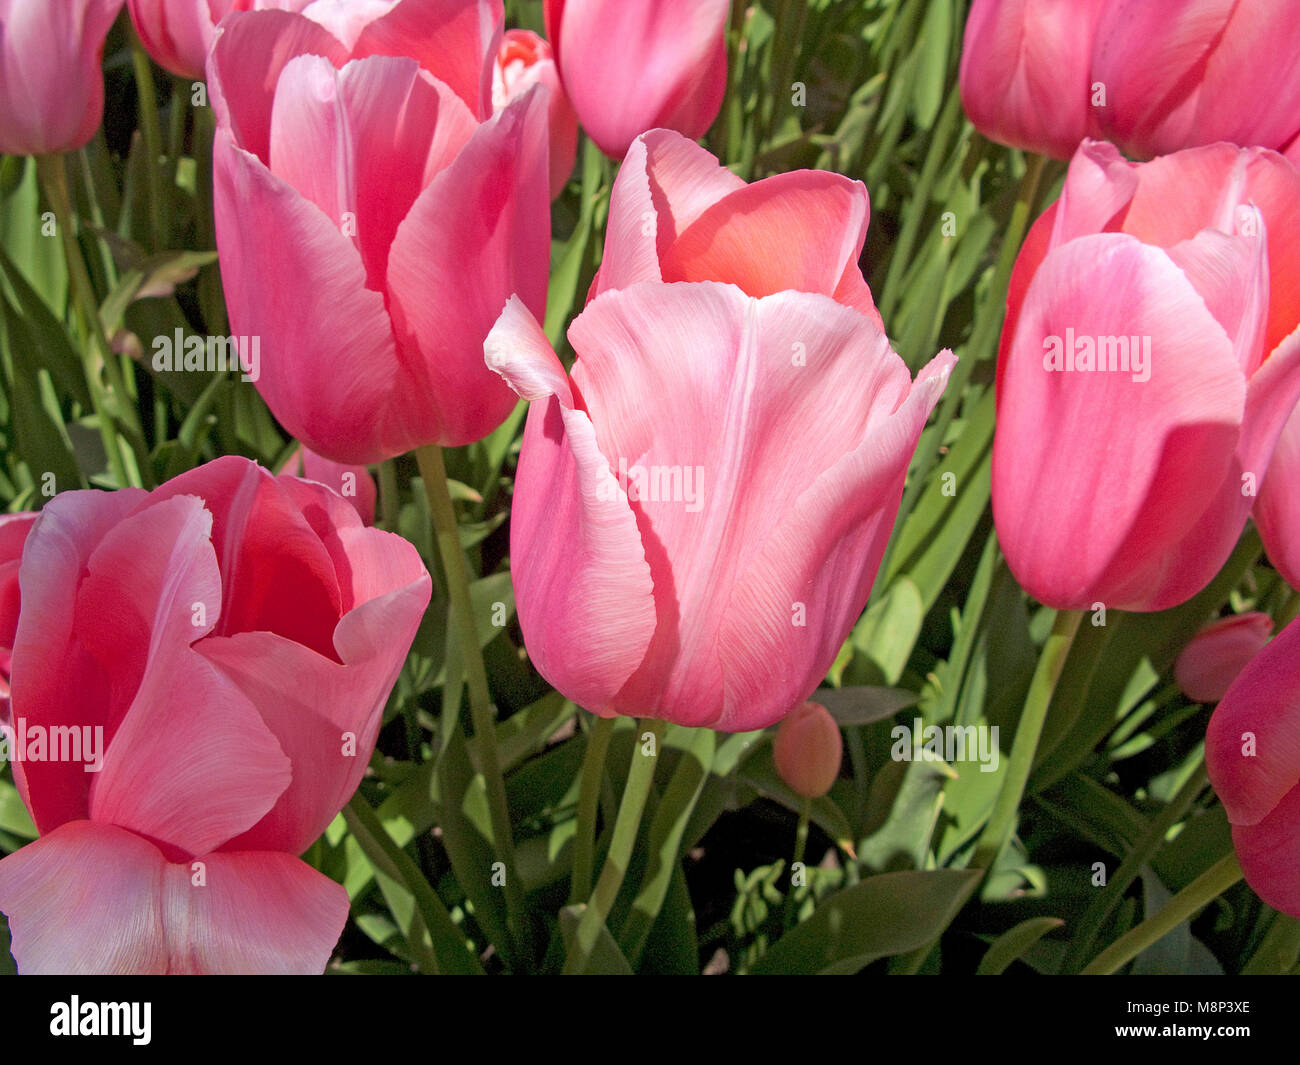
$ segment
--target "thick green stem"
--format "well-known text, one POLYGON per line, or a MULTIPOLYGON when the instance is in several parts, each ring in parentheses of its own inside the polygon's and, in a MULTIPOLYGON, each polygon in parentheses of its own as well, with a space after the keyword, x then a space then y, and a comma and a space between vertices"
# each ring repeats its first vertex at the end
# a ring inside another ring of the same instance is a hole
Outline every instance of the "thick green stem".
POLYGON ((457 629, 474 733, 473 747, 478 769, 484 776, 496 856, 504 864, 507 911, 511 929, 520 946, 525 942, 523 897, 516 867, 513 839, 503 775, 496 743, 495 716, 471 601, 469 574, 459 536, 459 527, 449 490, 441 447, 426 444, 415 451, 424 484, 431 518, 446 578, 452 614, 457 629))
POLYGON ((1076 972, 1091 952, 1101 927, 1139 873, 1143 865, 1148 864, 1162 845, 1168 832, 1185 814, 1209 782, 1203 764, 1184 784, 1180 790, 1149 824, 1100 893, 1085 912, 1078 924, 1078 931, 1063 963, 1062 971, 1068 973, 1076 972))
POLYGON ((620 890, 629 865, 652 784, 659 750, 667 723, 657 720, 647 720, 640 723, 638 734, 635 738, 628 776, 605 862, 595 888, 579 920, 572 951, 565 962, 564 974, 584 973, 602 928, 605 924, 620 890), (651 749, 645 752, 646 743, 651 749))
POLYGON ((1170 900, 1163 909, 1123 935, 1103 951, 1081 971, 1083 975, 1111 975, 1180 924, 1190 919, 1206 905, 1242 879, 1243 872, 1234 853, 1229 853, 1170 900))
POLYGON ((614 719, 597 717, 588 735, 582 770, 582 780, 578 806, 570 900, 570 904, 577 904, 590 897, 593 876, 597 818, 606 757, 614 726, 614 719))
POLYGON ((1054 692, 1082 617, 1079 611, 1059 611, 1038 661, 1016 732, 1003 783, 992 812, 977 845, 972 862, 972 867, 990 869, 1010 837, 1054 692))

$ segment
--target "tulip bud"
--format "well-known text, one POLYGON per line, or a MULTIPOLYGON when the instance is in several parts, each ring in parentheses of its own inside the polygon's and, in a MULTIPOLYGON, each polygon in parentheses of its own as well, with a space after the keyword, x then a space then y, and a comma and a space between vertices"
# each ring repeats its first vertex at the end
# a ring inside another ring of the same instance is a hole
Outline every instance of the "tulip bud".
POLYGON ((1272 631, 1272 620, 1267 614, 1253 612, 1215 620, 1192 638, 1177 658, 1174 669, 1174 678, 1179 688, 1188 699, 1203 703, 1214 703, 1220 700, 1241 671, 1267 643, 1272 631))
POLYGON ((839 726, 829 712, 819 704, 806 701, 793 709, 779 724, 773 750, 776 767, 783 781, 798 794, 808 799, 815 799, 827 794, 839 774, 843 747, 839 726))

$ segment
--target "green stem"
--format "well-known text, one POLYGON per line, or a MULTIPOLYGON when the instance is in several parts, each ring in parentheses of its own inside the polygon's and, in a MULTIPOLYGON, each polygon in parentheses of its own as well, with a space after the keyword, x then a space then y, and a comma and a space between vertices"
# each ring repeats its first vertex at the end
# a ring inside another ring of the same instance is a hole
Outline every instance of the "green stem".
POLYGON ((1170 900, 1163 909, 1123 935, 1103 951, 1081 971, 1083 975, 1111 975, 1180 924, 1191 918, 1206 905, 1242 879, 1243 872, 1234 853, 1229 853, 1170 900))
POLYGON ((659 720, 640 721, 634 743, 628 776, 615 824, 608 853, 597 884, 580 918, 574 941, 574 950, 565 961, 564 974, 578 974, 585 971, 601 929, 605 925, 621 887, 628 868, 653 780, 659 749, 667 724, 659 720), (642 730, 652 736, 652 751, 648 755, 643 753, 642 730))
POLYGON ((150 58, 134 30, 129 34, 134 74, 137 87, 139 118, 147 160, 146 181, 150 246, 155 252, 162 249, 163 219, 161 207, 162 191, 160 176, 160 163, 162 156, 161 129, 156 96, 156 88, 152 72, 150 58))
POLYGON ((1066 955, 1061 972, 1076 972, 1091 952, 1101 927, 1140 872, 1164 843, 1167 833, 1186 813, 1208 783, 1208 776, 1203 764, 1184 784, 1180 790, 1147 826, 1096 899, 1091 904, 1079 921, 1079 932, 1066 955))
MULTIPOLYGON (((446 908, 415 863, 391 838, 377 815, 358 792, 341 812, 352 834, 377 871, 403 886, 413 897, 419 918, 434 944, 432 952, 428 957, 434 974, 442 973, 448 959, 438 959, 437 946, 438 941, 463 941, 463 935, 454 923, 446 908)), ((453 971, 464 971, 467 963, 481 972, 481 968, 471 954, 468 959, 454 959, 453 971)), ((420 930, 413 930, 409 940, 416 951, 420 930)))
POLYGON ((614 719, 597 717, 588 734, 582 770, 582 780, 577 813, 577 828, 574 843, 574 855, 570 897, 570 905, 577 904, 590 897, 593 875, 597 817, 606 757, 614 726, 614 719))
POLYGON ((794 925, 797 914, 796 888, 793 882, 795 867, 803 862, 809 833, 811 802, 807 797, 802 800, 797 828, 794 854, 791 864, 791 884, 785 900, 783 923, 783 928, 788 929, 794 925))
POLYGON ((516 865, 512 832, 503 775, 496 743, 495 716, 470 596, 470 578, 459 536, 459 527, 449 489, 441 447, 426 444, 415 452, 424 484, 431 518, 445 574, 452 614, 457 629, 474 733, 473 747, 479 772, 484 775, 496 856, 504 864, 507 911, 511 930, 518 941, 517 946, 523 943, 523 898, 516 865))
POLYGON ((1016 732, 1003 783, 992 812, 977 845, 971 865, 977 868, 990 869, 1010 837, 1054 692, 1082 617, 1079 611, 1058 611, 1034 673, 1016 732))
POLYGON ((390 532, 397 532, 400 513, 400 503, 395 461, 391 459, 379 463, 378 487, 379 485, 380 520, 384 529, 390 532))
POLYGON ((106 451, 110 469, 119 486, 139 484, 139 478, 129 478, 118 436, 119 427, 130 436, 138 456, 143 449, 143 441, 135 441, 139 428, 127 422, 127 415, 135 413, 120 367, 104 333, 93 286, 74 232, 74 218, 64 158, 58 154, 36 158, 38 176, 55 217, 67 265, 71 298, 81 325, 83 366, 89 390, 97 412, 100 432, 106 451), (105 390, 100 374, 101 369, 108 375, 109 391, 105 390))

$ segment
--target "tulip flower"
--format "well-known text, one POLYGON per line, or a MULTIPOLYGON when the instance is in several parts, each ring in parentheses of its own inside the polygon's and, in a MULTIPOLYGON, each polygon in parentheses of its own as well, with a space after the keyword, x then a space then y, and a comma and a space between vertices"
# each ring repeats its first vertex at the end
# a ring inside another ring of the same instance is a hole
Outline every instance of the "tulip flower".
POLYGON ((1222 144, 1183 152, 1142 164, 1126 163, 1109 144, 1085 142, 1073 158, 1061 197, 1032 227, 1011 278, 998 370, 997 417, 992 470, 993 508, 999 539, 1013 573, 1031 596, 1058 609, 1090 609, 1095 604, 1149 612, 1182 603, 1203 588, 1229 557, 1262 484, 1280 431, 1300 396, 1300 332, 1295 329, 1300 256, 1286 236, 1300 221, 1300 175, 1278 154, 1222 144))
POLYGON ((1261 899, 1274 908, 1300 918, 1300 620, 1289 625, 1246 666, 1219 703, 1211 719, 1206 736, 1206 769, 1231 823, 1234 848, 1248 882, 1261 899))
POLYGON ((88 143, 102 121, 104 90, 100 64, 106 37, 125 0, 0 0, 0 154, 37 155, 74 151, 88 143))
POLYGON ((298 859, 352 795, 365 772, 388 697, 431 595, 431 581, 413 547, 395 535, 363 527, 353 506, 320 484, 270 474, 247 460, 230 456, 183 474, 154 491, 69 491, 48 502, 27 538, 21 562, 22 603, 13 650, 10 752, 16 785, 41 838, 0 861, 0 910, 7 915, 17 967, 26 973, 321 972, 347 917, 345 890, 298 859))
POLYGON ((326 485, 352 503, 365 525, 373 525, 377 496, 377 487, 366 466, 350 466, 332 462, 303 447, 299 447, 279 469, 278 473, 287 474, 326 485))
POLYGON ((1092 101, 1090 66, 1096 24, 1108 0, 974 0, 965 27, 959 81, 963 106, 973 125, 992 141, 1067 160, 1085 137, 1095 135, 1097 118, 1092 101))
POLYGON ((511 564, 518 615, 530 657, 542 675, 564 695, 602 716, 637 715, 732 732, 772 725, 816 688, 865 604, 899 505, 906 470, 927 417, 945 385, 955 359, 944 351, 913 380, 872 320, 824 295, 789 291, 756 299, 732 284, 646 282, 604 294, 591 302, 568 330, 577 359, 569 379, 537 323, 518 299, 511 299, 486 344, 487 362, 531 402, 516 479, 511 532, 511 564))
POLYGON ((577 152, 578 120, 561 85, 550 46, 544 39, 527 30, 511 30, 506 32, 495 63, 493 81, 493 109, 499 111, 539 82, 548 89, 548 126, 550 134, 550 185, 552 201, 561 195, 572 172, 577 152))
POLYGON ((1161 3, 1108 1, 1096 27, 1091 80, 1105 87, 1105 106, 1096 109, 1102 135, 1133 156, 1149 157, 1221 141, 1280 150, 1300 131, 1300 66, 1294 59, 1300 52, 1300 20, 1292 3, 1247 3, 1236 0, 1167 0, 1161 3))
POLYGON ((718 115, 725 94, 727 77, 726 28, 730 0, 544 0, 545 25, 565 90, 584 129, 605 154, 620 161, 637 135, 659 127, 675 130, 694 140, 705 133, 718 115))
POLYGON ((19 614, 20 596, 18 576, 22 552, 27 536, 37 517, 36 513, 19 513, 0 516, 0 728, 9 723, 9 679, 14 638, 19 614))
POLYGON ((781 720, 773 746, 774 763, 781 778, 796 794, 808 799, 816 799, 828 793, 838 776, 842 760, 843 744, 838 723, 822 705, 804 701, 781 720))
POLYGON ((604 258, 591 290, 591 296, 644 281, 715 281, 735 284, 754 298, 791 290, 824 294, 870 318, 881 329, 880 318, 858 263, 865 241, 870 211, 866 186, 836 173, 812 170, 789 172, 748 184, 721 165, 717 158, 678 133, 657 129, 637 138, 629 150, 612 190, 604 258))
POLYGON ((1293 412, 1280 436, 1253 512, 1253 516, 1271 562, 1291 587, 1300 589, 1300 413, 1293 412))
POLYGON ((1273 621, 1267 614, 1252 612, 1219 619, 1202 629, 1184 648, 1175 662, 1174 677, 1181 692, 1189 699, 1197 702, 1212 703, 1220 700, 1240 672, 1266 645, 1272 632, 1273 621))
MULTIPOLYGON (((233 333, 260 337, 263 361, 257 387, 280 422, 310 449, 340 464, 368 464, 427 444, 460 445, 481 438, 502 422, 517 400, 483 365, 482 344, 507 297, 518 292, 532 311, 543 313, 550 257, 546 100, 536 88, 481 123, 465 100, 478 97, 478 75, 452 68, 456 83, 442 82, 413 58, 370 56, 349 61, 358 49, 393 43, 382 23, 331 23, 344 38, 303 16, 266 10, 226 16, 214 44, 208 70, 218 125, 214 158, 216 227, 222 274, 233 333)), ((481 26, 450 23, 457 35, 444 41, 423 37, 412 53, 472 52, 482 58, 488 91, 495 43, 483 53, 481 26)), ((421 12, 450 6, 405 0, 387 18, 409 10, 414 30, 421 12)), ((460 12, 498 6, 456 4, 460 12)))
POLYGON ((235 11, 274 9, 302 12, 313 0, 127 0, 130 16, 142 43, 149 54, 163 68, 184 79, 199 80, 205 78, 205 68, 216 26, 226 14, 235 11))

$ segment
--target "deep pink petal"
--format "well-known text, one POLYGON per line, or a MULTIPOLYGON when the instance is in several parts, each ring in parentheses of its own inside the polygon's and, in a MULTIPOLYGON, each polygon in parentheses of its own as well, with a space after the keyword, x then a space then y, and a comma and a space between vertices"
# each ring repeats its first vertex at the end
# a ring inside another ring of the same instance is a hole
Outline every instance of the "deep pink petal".
MULTIPOLYGON (((130 487, 115 492, 73 491, 61 493, 45 506, 26 541, 19 573, 22 607, 14 640, 10 679, 12 720, 24 719, 29 726, 106 727, 110 703, 101 667, 74 634, 75 593, 87 562, 100 540, 148 494, 130 487)), ((46 833, 66 821, 87 817, 91 779, 81 763, 16 761, 11 764, 15 783, 38 829, 46 833)))
POLYGON ((1263 649, 1272 634, 1273 622, 1267 614, 1252 612, 1216 620, 1194 636, 1179 654, 1174 667, 1174 678, 1181 692, 1190 700, 1206 703, 1219 702, 1244 667, 1263 649))
POLYGON ((473 115, 448 87, 434 80, 412 60, 380 57, 351 62, 338 71, 325 57, 301 56, 286 64, 276 89, 271 132, 270 171, 322 210, 342 233, 354 242, 366 267, 368 289, 384 290, 389 251, 398 228, 432 177, 451 163, 478 127, 473 115))
POLYGON ((366 466, 339 464, 318 455, 309 449, 300 447, 282 467, 280 473, 304 478, 325 485, 351 502, 365 525, 373 525, 377 499, 376 485, 366 466))
POLYGON ((297 56, 310 54, 327 57, 334 66, 341 66, 348 57, 345 47, 323 27, 311 20, 286 11, 233 12, 223 20, 214 37, 208 68, 211 102, 219 126, 227 129, 235 144, 267 164, 270 158, 272 112, 277 82, 285 66, 297 56))
POLYGON ((483 343, 509 297, 517 293, 535 317, 544 314, 550 254, 546 103, 542 91, 536 88, 482 125, 454 162, 434 178, 398 230, 389 262, 389 307, 409 384, 394 396, 395 417, 411 447, 427 443, 458 446, 483 437, 504 419, 516 402, 514 394, 483 364, 483 343))
MULTIPOLYGON (((1003 372, 993 458, 993 503, 999 538, 1016 578, 1036 599, 1059 608, 1084 609, 1099 600, 1117 608, 1160 609, 1190 596, 1208 581, 1225 559, 1189 558, 1170 553, 1171 546, 1186 536, 1227 482, 1245 413, 1245 380, 1233 357, 1232 344, 1182 273, 1163 253, 1118 233, 1077 239, 1047 255, 1031 283, 1003 372), (1075 337, 1151 337, 1148 381, 1131 371, 1047 371, 1050 337, 1067 346, 1072 332, 1075 337)), ((1218 525, 1234 524, 1233 540, 1242 528, 1232 513, 1218 525)))
POLYGON ((1300 877, 1296 874, 1300 865, 1300 786, 1293 787, 1268 815, 1257 824, 1234 824, 1232 831, 1234 847, 1248 884, 1267 905, 1300 919, 1300 877))
POLYGON ((725 88, 726 71, 725 30, 729 0, 659 0, 654 4, 627 3, 622 0, 568 0, 558 21, 547 33, 555 49, 565 87, 584 128, 607 155, 621 160, 636 136, 658 127, 673 128, 693 139, 704 134, 718 113, 725 88))
POLYGON ((215 146, 216 226, 225 292, 233 334, 258 339, 260 347, 257 387, 278 419, 312 450, 341 463, 369 463, 406 451, 419 442, 400 432, 389 415, 401 379, 391 325, 380 293, 367 289, 364 266, 353 244, 318 208, 273 175, 252 155, 235 147, 226 131, 219 129, 215 146))

